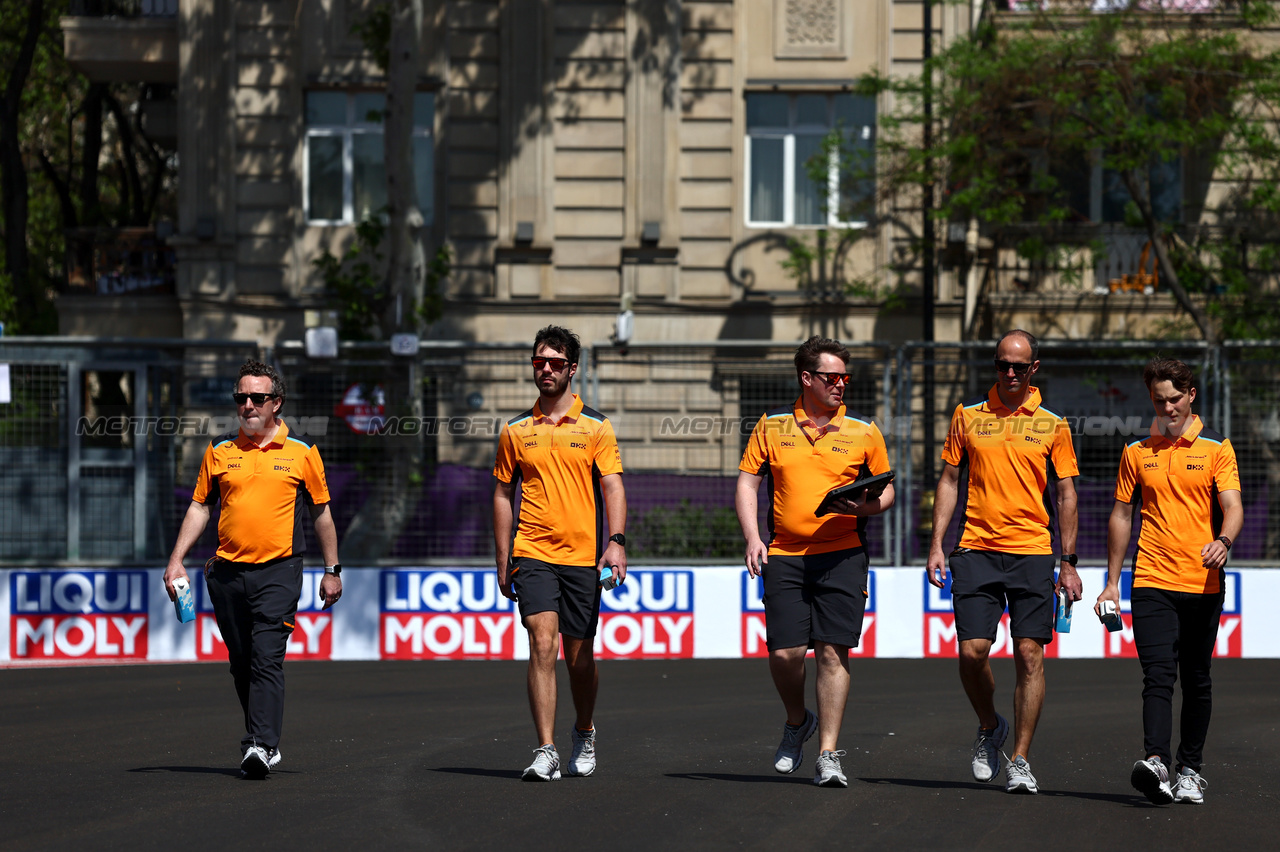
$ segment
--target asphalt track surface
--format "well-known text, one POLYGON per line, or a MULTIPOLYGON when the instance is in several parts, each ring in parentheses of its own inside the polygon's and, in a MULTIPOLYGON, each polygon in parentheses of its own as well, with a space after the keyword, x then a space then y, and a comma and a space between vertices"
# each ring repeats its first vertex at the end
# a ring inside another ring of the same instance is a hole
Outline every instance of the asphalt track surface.
MULTIPOLYGON (((1129 767, 1141 755, 1140 672, 1135 661, 1048 660, 1048 697, 1030 761, 1043 792, 1034 797, 1005 794, 1002 774, 990 785, 972 781, 967 762, 975 725, 951 660, 856 660, 842 738, 849 789, 813 787, 814 738, 796 775, 778 776, 770 765, 783 719, 763 661, 602 661, 598 714, 600 766, 595 776, 533 785, 517 780, 535 744, 525 698, 523 662, 289 663, 283 764, 264 781, 241 781, 237 768, 240 719, 230 677, 221 664, 0 671, 3 748, 0 754, 0 849, 440 848, 521 849, 760 848, 985 849, 1026 846, 1039 850, 1168 848, 1273 849, 1280 826, 1280 660, 1221 660, 1215 663, 1215 706, 1203 773, 1209 782, 1205 805, 1151 806, 1128 786, 1129 767)), ((562 667, 558 744, 566 757, 571 711, 562 667)), ((995 662, 1001 712, 1011 707, 1012 665, 995 662)))

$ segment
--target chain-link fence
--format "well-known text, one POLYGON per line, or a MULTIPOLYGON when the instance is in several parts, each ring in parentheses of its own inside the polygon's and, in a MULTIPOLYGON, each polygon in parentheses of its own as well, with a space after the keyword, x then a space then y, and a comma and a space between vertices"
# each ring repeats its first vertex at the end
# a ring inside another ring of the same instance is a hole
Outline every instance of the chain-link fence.
MULTIPOLYGON (((237 428, 230 395, 240 363, 249 356, 276 363, 289 385, 284 414, 291 429, 321 446, 344 560, 363 563, 488 562, 492 555, 492 465, 500 426, 535 402, 527 344, 425 343, 415 357, 393 357, 384 344, 344 344, 339 359, 309 359, 299 343, 263 350, 250 343, 163 341, 99 343, 65 339, 0 339, 0 362, 9 364, 11 402, 0 407, 0 564, 159 562, 166 558, 191 497, 201 456, 212 437, 237 428)), ((764 411, 792 402, 798 394, 793 356, 797 344, 723 341, 701 344, 585 347, 573 389, 614 424, 627 473, 629 558, 640 562, 738 561, 743 543, 733 506, 738 463, 752 428, 764 411)), ((1140 374, 1156 351, 1188 361, 1198 374, 1195 408, 1208 425, 1232 437, 1240 460, 1247 524, 1232 553, 1235 561, 1280 559, 1280 345, 1080 341, 1043 343, 1037 384, 1049 406, 1069 417, 1079 460, 1080 557, 1087 562, 1102 562, 1118 459, 1125 444, 1148 433, 1153 410, 1140 374)), ((893 510, 870 521, 866 536, 872 559, 881 564, 921 562, 926 555, 940 455, 950 417, 958 402, 988 393, 993 383, 994 343, 853 346, 846 406, 876 421, 885 436, 899 494, 893 510)), ((211 555, 216 542, 216 515, 192 556, 211 555)), ((769 502, 763 492, 759 501, 762 529, 769 502)))

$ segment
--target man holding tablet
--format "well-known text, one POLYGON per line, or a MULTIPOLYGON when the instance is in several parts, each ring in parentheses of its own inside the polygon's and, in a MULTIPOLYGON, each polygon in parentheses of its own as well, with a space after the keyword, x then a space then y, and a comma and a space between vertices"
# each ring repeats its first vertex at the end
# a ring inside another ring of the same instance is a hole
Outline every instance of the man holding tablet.
POLYGON ((793 773, 802 763, 804 742, 818 730, 821 744, 813 782, 820 786, 847 787, 837 743, 849 690, 848 651, 860 641, 870 570, 862 536, 867 517, 888 510, 895 497, 891 483, 876 497, 866 494, 830 503, 831 514, 815 514, 828 491, 856 480, 860 474, 885 474, 890 469, 883 435, 869 418, 846 411, 843 401, 850 352, 837 341, 814 336, 799 347, 794 360, 802 396, 792 404, 766 412, 757 423, 741 461, 734 503, 746 543, 745 565, 752 576, 763 575, 769 669, 787 714, 782 742, 775 755, 775 769, 781 773, 793 773), (806 651, 815 648, 817 716, 805 707, 806 651), (771 502, 767 546, 758 529, 758 489, 767 477, 771 502))
POLYGON ((989 781, 999 772, 1001 749, 1009 732, 1008 722, 994 709, 995 680, 988 660, 1006 604, 1014 647, 1016 682, 1014 698, 1014 753, 1007 766, 1006 791, 1033 795, 1039 791, 1027 759, 1044 698, 1043 649, 1053 638, 1055 583, 1051 529, 1054 504, 1058 509, 1062 551, 1059 584, 1073 601, 1081 599, 1081 582, 1076 571, 1077 502, 1074 481, 1078 467, 1067 420, 1042 404, 1040 391, 1030 383, 1040 367, 1037 340, 1026 331, 1008 331, 996 345, 996 383, 986 395, 962 402, 955 410, 942 454, 943 471, 937 486, 927 576, 932 585, 943 588, 948 568, 942 541, 959 502, 963 520, 959 546, 949 555, 961 682, 981 725, 973 747, 972 770, 975 780, 989 781))

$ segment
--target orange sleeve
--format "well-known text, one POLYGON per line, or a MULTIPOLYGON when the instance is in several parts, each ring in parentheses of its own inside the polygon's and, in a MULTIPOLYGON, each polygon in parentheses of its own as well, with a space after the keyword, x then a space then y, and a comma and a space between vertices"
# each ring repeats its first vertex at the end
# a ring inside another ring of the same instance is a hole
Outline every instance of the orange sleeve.
POLYGON ((867 452, 866 463, 871 474, 876 475, 888 472, 890 468, 885 441, 878 427, 873 423, 869 429, 870 446, 867 452))
POLYGON ((748 442, 739 466, 739 470, 760 476, 762 470, 769 460, 766 432, 767 415, 762 415, 753 430, 748 442))
POLYGON ((957 406, 953 414, 948 432, 943 448, 941 457, 944 462, 958 467, 963 459, 965 448, 963 404, 957 406))
POLYGON ((192 498, 194 502, 202 503, 217 502, 221 494, 210 494, 214 484, 213 475, 213 468, 214 464, 213 453, 213 445, 211 441, 203 457, 192 498))
POLYGON ((504 424, 498 443, 498 449, 493 474, 501 483, 508 484, 513 480, 518 465, 514 440, 509 426, 504 424))
POLYGON ((1132 452, 1133 448, 1137 444, 1131 444, 1123 450, 1116 481, 1115 500, 1124 503, 1130 503, 1137 483, 1137 470, 1135 462, 1136 453, 1132 452))
POLYGON ((327 483, 323 464, 318 447, 312 444, 304 457, 302 473, 304 484, 313 504, 318 506, 329 503, 331 498, 327 488, 327 483))
POLYGON ((1051 452, 1051 458, 1056 475, 1060 478, 1079 476, 1078 464, 1069 424, 1066 420, 1061 420, 1055 432, 1054 440, 1051 452))
POLYGON ((616 435, 609 421, 605 419, 596 431, 595 438, 594 462, 602 476, 623 473, 623 469, 620 457, 620 450, 616 439, 616 435))
POLYGON ((1213 470, 1214 482, 1219 492, 1234 490, 1241 490, 1236 454, 1229 439, 1224 441, 1215 457, 1213 470))

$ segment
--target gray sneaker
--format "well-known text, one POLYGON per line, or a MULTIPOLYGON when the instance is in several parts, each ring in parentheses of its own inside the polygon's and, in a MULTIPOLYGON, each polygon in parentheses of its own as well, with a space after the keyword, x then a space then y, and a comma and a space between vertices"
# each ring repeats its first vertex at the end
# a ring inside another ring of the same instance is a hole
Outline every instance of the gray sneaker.
POLYGON ((1173 788, 1173 798, 1176 803, 1203 804, 1204 800, 1204 792, 1207 787, 1207 781, 1196 772, 1188 767, 1182 766, 1178 774, 1176 783, 1173 788))
POLYGON ((1006 770, 1007 778, 1006 791, 1010 793, 1037 794, 1038 790, 1036 779, 1032 774, 1029 765, 1023 757, 1017 756, 1011 761, 1007 763, 1006 770))
POLYGON ((525 769, 522 775, 522 781, 552 781, 561 779, 560 761, 554 745, 548 744, 534 750, 535 757, 531 765, 525 769))
POLYGON ((571 734, 572 746, 571 759, 565 769, 565 774, 572 776, 589 776, 593 774, 596 768, 595 743, 595 731, 594 726, 590 732, 582 732, 574 725, 571 734))
POLYGON ((1169 804, 1175 800, 1169 781, 1167 769, 1161 760, 1157 756, 1151 758, 1135 762, 1131 772, 1131 785, 1145 796, 1152 804, 1169 804))
POLYGON ((840 759, 848 753, 844 750, 833 751, 827 750, 821 752, 815 763, 815 773, 814 784, 823 787, 847 787, 847 778, 842 770, 840 759))
POLYGON ((974 779, 985 782, 992 780, 999 771, 1001 751, 1009 732, 1009 724, 1005 718, 997 713, 997 726, 991 731, 979 728, 973 747, 972 760, 972 771, 974 779))
POLYGON ((818 719, 812 712, 806 709, 804 722, 798 727, 794 728, 789 725, 784 725, 784 732, 782 740, 775 754, 775 770, 780 773, 789 774, 793 772, 801 765, 803 757, 803 744, 816 732, 818 725, 818 719))
MULTIPOLYGON (((271 756, 265 747, 253 745, 246 749, 242 757, 241 770, 242 777, 255 780, 262 780, 268 775, 271 765, 271 756)), ((278 756, 276 762, 279 762, 278 756)))

